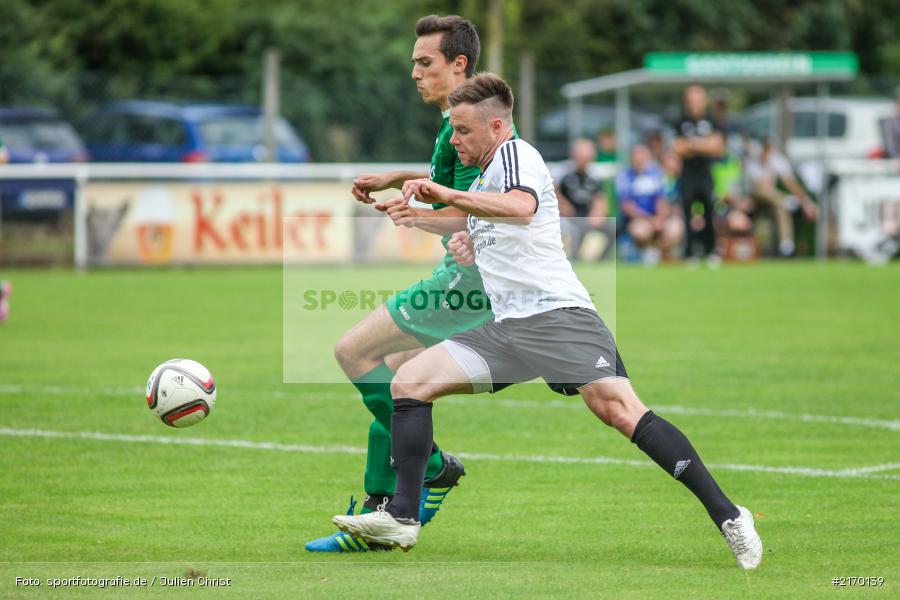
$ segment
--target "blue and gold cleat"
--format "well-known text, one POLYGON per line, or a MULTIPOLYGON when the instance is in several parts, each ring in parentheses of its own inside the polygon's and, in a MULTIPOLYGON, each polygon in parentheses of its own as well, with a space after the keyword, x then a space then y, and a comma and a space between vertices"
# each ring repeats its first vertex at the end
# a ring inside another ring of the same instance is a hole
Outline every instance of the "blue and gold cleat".
MULTIPOLYGON (((348 552, 386 551, 392 549, 391 547, 367 542, 364 539, 349 532, 339 531, 331 535, 313 540, 309 542, 305 545, 305 549, 310 552, 335 552, 339 553, 348 552)), ((349 515, 353 515, 356 502, 352 496, 347 513, 349 515)))
POLYGON ((461 477, 465 475, 465 469, 463 463, 456 457, 445 452, 441 452, 444 463, 441 472, 433 478, 425 480, 419 507, 419 521, 423 527, 432 520, 440 509, 450 490, 457 485, 461 477))

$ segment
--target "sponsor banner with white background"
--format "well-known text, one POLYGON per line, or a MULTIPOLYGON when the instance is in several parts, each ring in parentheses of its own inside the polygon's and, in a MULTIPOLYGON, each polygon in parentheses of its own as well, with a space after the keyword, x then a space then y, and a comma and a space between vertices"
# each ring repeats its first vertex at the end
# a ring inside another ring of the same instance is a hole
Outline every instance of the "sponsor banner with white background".
POLYGON ((900 174, 870 175, 843 174, 837 191, 838 207, 838 238, 841 249, 850 251, 869 262, 878 263, 888 261, 900 248, 900 174))
POLYGON ((82 193, 87 244, 87 263, 93 265, 278 264, 285 258, 294 263, 346 263, 354 260, 393 261, 437 261, 444 252, 436 236, 404 228, 394 228, 388 218, 365 219, 366 227, 356 227, 354 215, 379 216, 378 212, 355 201, 349 193, 349 184, 339 182, 146 182, 87 182, 82 193))

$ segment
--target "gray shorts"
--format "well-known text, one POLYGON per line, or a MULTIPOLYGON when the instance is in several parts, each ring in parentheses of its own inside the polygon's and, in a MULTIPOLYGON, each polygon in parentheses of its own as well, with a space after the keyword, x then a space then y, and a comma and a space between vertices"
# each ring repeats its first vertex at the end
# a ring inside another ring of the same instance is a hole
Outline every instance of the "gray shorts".
POLYGON ((551 389, 563 395, 578 395, 578 388, 603 379, 614 377, 628 377, 613 336, 595 311, 584 308, 560 308, 524 318, 509 318, 499 323, 490 321, 479 327, 453 336, 441 344, 467 374, 476 393, 487 391, 496 392, 513 384, 542 377, 551 389))

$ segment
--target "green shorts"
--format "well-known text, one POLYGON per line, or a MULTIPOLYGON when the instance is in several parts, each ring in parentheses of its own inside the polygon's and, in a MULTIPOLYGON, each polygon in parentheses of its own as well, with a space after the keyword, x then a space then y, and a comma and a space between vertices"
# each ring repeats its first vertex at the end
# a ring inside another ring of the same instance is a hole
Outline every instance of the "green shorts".
POLYGON ((445 263, 435 269, 430 279, 422 280, 388 299, 386 305, 394 321, 403 332, 413 336, 426 347, 436 344, 454 335, 480 326, 494 317, 478 271, 473 267, 459 267, 454 263, 450 266, 445 263))

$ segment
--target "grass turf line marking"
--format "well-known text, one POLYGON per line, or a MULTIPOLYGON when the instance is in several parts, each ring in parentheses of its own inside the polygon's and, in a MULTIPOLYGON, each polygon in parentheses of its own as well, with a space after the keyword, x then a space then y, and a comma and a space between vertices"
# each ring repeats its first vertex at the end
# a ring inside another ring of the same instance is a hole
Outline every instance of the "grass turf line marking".
MULTIPOLYGON (((57 439, 72 439, 109 442, 222 447, 318 454, 346 454, 365 455, 367 449, 341 445, 319 446, 270 442, 257 442, 245 440, 121 434, 86 431, 60 431, 33 429, 0 428, 0 436, 57 439)), ((900 467, 900 463, 848 469, 834 470, 803 467, 780 467, 726 463, 708 465, 712 469, 802 476, 818 478, 852 478, 900 480, 900 475, 879 475, 873 473, 900 467)), ((583 464, 652 467, 657 466, 648 460, 625 459, 610 457, 572 457, 533 455, 517 455, 461 452, 457 455, 462 459, 493 461, 566 464, 583 464)))
MULTIPOLYGON (((874 419, 849 416, 836 416, 749 409, 711 409, 687 407, 676 405, 655 405, 650 407, 656 412, 692 416, 735 418, 749 418, 866 427, 900 432, 900 420, 874 419)), ((0 394, 18 395, 27 393, 60 395, 73 394, 91 394, 112 397, 143 395, 144 387, 123 387, 93 390, 94 389, 60 386, 38 386, 0 385, 0 394)), ((583 403, 549 399, 545 401, 539 401, 508 399, 486 399, 474 397, 449 397, 440 399, 440 403, 508 407, 506 408, 556 409, 585 410, 583 403)), ((265 390, 254 395, 283 399, 295 399, 299 394, 281 390, 265 390)), ((326 394, 349 400, 360 401, 356 394, 332 393, 326 394)), ((249 393, 245 390, 236 390, 238 394, 249 393)))

